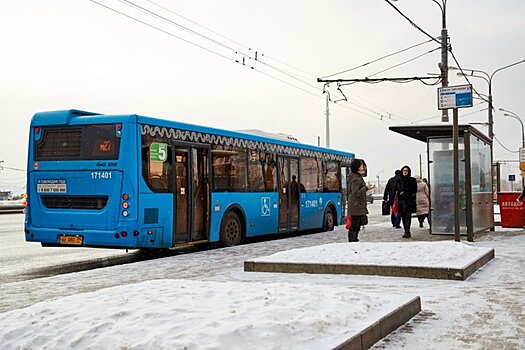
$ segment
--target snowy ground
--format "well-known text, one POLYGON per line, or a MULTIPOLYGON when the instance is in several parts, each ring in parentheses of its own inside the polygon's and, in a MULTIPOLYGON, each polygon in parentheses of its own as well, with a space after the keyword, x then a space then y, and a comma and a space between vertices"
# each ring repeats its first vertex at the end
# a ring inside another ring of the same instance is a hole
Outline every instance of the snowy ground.
POLYGON ((398 266, 449 268, 462 269, 484 255, 490 250, 470 244, 450 241, 452 242, 381 242, 353 244, 349 243, 342 244, 336 243, 284 251, 267 256, 254 259, 251 261, 260 262, 335 264, 398 266))
MULTIPOLYGON (((0 285, 0 349, 97 349, 102 348, 131 349, 331 349, 360 330, 372 318, 377 318, 416 295, 422 298, 422 313, 373 347, 376 349, 525 349, 525 277, 525 230, 506 230, 482 234, 467 246, 495 249, 497 257, 465 281, 432 280, 394 277, 257 273, 243 271, 243 261, 301 247, 311 247, 335 243, 341 247, 353 245, 345 243, 346 232, 342 226, 330 233, 321 233, 224 249, 179 255, 161 259, 33 280, 0 285)), ((423 263, 438 256, 449 257, 451 247, 463 248, 468 244, 446 243, 453 238, 428 236, 428 230, 414 228, 412 241, 400 239, 401 232, 392 228, 388 223, 371 223, 360 236, 361 244, 377 244, 381 242, 404 242, 389 244, 390 250, 395 250, 398 244, 410 245, 410 253, 404 254, 423 263)), ((393 255, 384 250, 382 256, 393 255)))

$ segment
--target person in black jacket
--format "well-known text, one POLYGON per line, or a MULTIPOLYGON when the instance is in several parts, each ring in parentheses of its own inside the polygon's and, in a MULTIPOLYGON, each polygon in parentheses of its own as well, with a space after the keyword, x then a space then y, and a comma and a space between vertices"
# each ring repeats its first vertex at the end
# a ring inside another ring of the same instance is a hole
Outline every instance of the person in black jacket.
POLYGON ((348 242, 359 242, 358 235, 361 226, 367 224, 367 213, 368 215, 366 196, 367 191, 375 187, 372 184, 367 186, 363 178, 366 172, 366 163, 361 159, 354 159, 350 166, 351 171, 348 177, 348 214, 351 218, 351 223, 348 232, 348 242))
POLYGON ((415 178, 411 176, 411 170, 409 166, 406 165, 401 168, 401 177, 396 183, 396 188, 398 196, 399 211, 403 222, 404 233, 403 238, 410 238, 411 234, 410 229, 412 217, 412 213, 416 213, 416 203, 417 183, 415 178))
POLYGON ((401 218, 400 214, 397 212, 396 214, 392 209, 395 201, 396 187, 396 183, 401 176, 401 170, 396 170, 395 175, 388 180, 384 192, 383 201, 387 201, 390 206, 391 210, 391 220, 392 226, 396 228, 400 228, 401 218))

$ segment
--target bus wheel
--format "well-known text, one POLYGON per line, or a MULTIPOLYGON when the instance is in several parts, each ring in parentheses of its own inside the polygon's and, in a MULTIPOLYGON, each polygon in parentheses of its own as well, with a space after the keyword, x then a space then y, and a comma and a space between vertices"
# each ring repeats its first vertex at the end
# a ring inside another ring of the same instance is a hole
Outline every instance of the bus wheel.
POLYGON ((225 246, 234 246, 240 244, 242 237, 242 232, 241 221, 236 213, 231 210, 224 218, 221 227, 221 239, 225 246))
POLYGON ((327 209, 324 216, 324 230, 327 231, 333 231, 334 229, 334 220, 335 220, 333 212, 331 209, 327 209))

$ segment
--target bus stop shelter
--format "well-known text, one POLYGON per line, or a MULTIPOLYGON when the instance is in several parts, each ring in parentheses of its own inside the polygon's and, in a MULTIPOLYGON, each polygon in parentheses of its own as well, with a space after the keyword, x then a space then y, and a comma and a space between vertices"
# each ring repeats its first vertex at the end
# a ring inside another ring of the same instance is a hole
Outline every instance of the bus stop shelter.
MULTIPOLYGON (((494 229, 493 183, 492 172, 492 140, 471 125, 458 125, 459 141, 460 211, 460 234, 468 235, 469 239, 476 233, 494 229)), ((432 125, 394 126, 389 127, 390 130, 411 138, 427 143, 428 172, 430 192, 430 213, 429 217, 431 234, 447 234, 454 235, 454 188, 453 165, 453 130, 450 124, 432 125)))

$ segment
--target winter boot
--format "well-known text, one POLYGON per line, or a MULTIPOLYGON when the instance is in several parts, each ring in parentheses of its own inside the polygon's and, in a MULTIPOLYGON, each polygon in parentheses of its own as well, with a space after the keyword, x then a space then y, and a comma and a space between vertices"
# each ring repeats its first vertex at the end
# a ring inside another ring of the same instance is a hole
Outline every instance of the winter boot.
POLYGON ((348 242, 358 242, 359 240, 357 238, 357 232, 352 231, 348 231, 348 242))
POLYGON ((405 234, 401 237, 404 238, 411 238, 411 233, 409 232, 405 232, 405 234))

